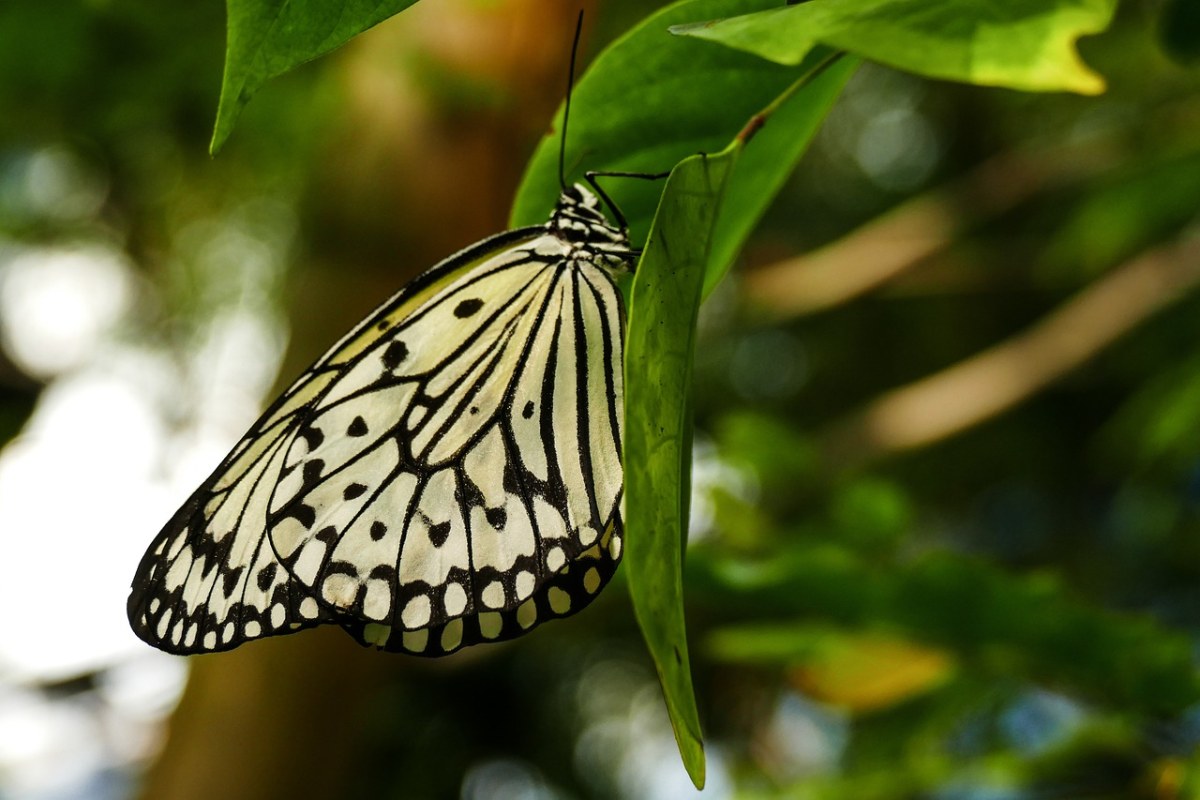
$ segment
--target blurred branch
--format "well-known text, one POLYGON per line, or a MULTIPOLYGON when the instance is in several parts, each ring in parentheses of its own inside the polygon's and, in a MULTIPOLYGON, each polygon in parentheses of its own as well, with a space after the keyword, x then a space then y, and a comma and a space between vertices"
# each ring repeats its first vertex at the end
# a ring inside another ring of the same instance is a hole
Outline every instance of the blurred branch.
POLYGON ((887 393, 830 427, 823 435, 824 450, 833 462, 845 465, 859 463, 939 441, 1008 410, 1100 352, 1104 348, 1200 283, 1200 237, 1192 236, 1145 253, 1099 279, 1027 331, 940 372, 887 393))
POLYGON ((783 317, 811 314, 844 303, 892 279, 957 241, 968 229, 1001 214, 1043 190, 1093 174, 1112 161, 1110 147, 1102 141, 1089 147, 1049 148, 1032 152, 1007 152, 985 162, 966 175, 905 202, 870 221, 848 235, 812 252, 745 272, 745 289, 750 299, 767 312, 783 317))
POLYGON ((372 695, 398 666, 380 654, 357 647, 332 626, 298 636, 268 639, 231 652, 193 658, 188 686, 171 720, 169 739, 138 791, 139 798, 255 800, 262 798, 347 796, 347 780, 360 768, 356 761, 358 751, 366 745, 372 695))

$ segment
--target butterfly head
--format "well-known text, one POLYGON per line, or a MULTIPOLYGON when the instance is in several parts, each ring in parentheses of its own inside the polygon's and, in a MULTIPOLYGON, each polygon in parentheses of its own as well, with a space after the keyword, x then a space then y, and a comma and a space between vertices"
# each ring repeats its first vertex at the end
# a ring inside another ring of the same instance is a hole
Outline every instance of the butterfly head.
POLYGON ((626 231, 612 224, 602 212, 600 198, 593 192, 579 183, 568 187, 562 192, 549 224, 559 237, 575 246, 578 256, 585 258, 612 272, 622 272, 630 270, 637 259, 638 253, 631 245, 626 231))

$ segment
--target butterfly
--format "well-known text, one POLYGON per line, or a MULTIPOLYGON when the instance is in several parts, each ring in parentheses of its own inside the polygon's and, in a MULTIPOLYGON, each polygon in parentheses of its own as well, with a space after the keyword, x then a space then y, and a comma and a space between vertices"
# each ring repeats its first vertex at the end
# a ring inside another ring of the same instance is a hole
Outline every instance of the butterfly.
POLYGON ((135 634, 158 649, 184 654, 228 650, 252 639, 336 623, 365 645, 422 655, 443 655, 477 642, 505 640, 586 606, 613 575, 621 556, 623 302, 614 280, 637 260, 624 226, 608 223, 596 194, 580 183, 565 187, 547 223, 496 234, 434 266, 395 294, 325 353, 278 398, 153 540, 134 577, 126 611, 135 634))

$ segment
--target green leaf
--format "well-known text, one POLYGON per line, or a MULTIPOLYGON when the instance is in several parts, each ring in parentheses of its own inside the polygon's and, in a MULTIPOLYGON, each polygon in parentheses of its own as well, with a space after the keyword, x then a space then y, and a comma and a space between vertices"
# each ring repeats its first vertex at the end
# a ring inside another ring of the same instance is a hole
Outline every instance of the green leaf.
MULTIPOLYGON (((858 62, 847 58, 815 77, 812 72, 830 53, 819 49, 802 66, 780 66, 727 49, 711 47, 666 33, 671 25, 709 16, 740 14, 775 6, 775 0, 684 0, 648 17, 599 54, 574 87, 566 151, 567 181, 579 180, 585 171, 663 172, 690 154, 721 151, 754 114, 781 103, 741 160, 729 187, 730 202, 725 204, 713 245, 705 293, 723 275, 795 165, 858 62), (801 91, 795 91, 797 81, 805 82, 801 91)), ((513 227, 540 223, 548 216, 558 196, 558 164, 562 107, 552 130, 543 139, 529 163, 514 202, 511 220, 513 227)), ((638 180, 612 178, 601 181, 629 222, 634 241, 645 239, 662 184, 638 180)))
POLYGON ((754 136, 752 144, 745 148, 731 177, 713 238, 704 290, 706 297, 732 266, 745 243, 809 146, 814 136, 847 82, 861 62, 854 58, 831 61, 826 50, 817 51, 801 68, 797 81, 775 101, 765 113, 763 126, 754 136))
POLYGON ((351 38, 414 4, 417 0, 349 0, 333 3, 316 0, 227 0, 228 32, 224 76, 210 151, 216 153, 227 139, 242 108, 266 81, 336 48, 351 38))
POLYGON ((1116 0, 827 0, 811 0, 805 3, 711 22, 676 26, 671 31, 685 36, 712 40, 784 65, 801 63, 818 44, 843 50, 898 68, 931 77, 1031 91, 1069 91, 1096 95, 1104 90, 1104 80, 1083 63, 1074 47, 1077 37, 1102 31, 1111 23, 1116 0))
POLYGON ((713 229, 723 190, 741 148, 740 140, 716 156, 693 156, 679 163, 669 177, 633 287, 625 362, 626 382, 625 462, 626 466, 626 571, 636 616, 657 669, 684 764, 697 788, 704 785, 704 755, 698 716, 692 687, 682 603, 682 557, 687 498, 683 493, 684 474, 690 470, 691 381, 696 323, 713 229))

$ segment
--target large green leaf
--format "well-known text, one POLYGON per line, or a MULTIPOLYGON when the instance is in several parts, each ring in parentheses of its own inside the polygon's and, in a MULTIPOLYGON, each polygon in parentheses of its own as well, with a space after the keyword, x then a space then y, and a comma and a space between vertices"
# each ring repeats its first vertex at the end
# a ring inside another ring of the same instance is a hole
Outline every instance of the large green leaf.
POLYGON ((741 16, 673 27, 673 33, 710 40, 784 64, 799 64, 819 45, 837 48, 898 68, 933 77, 1030 91, 1071 91, 1092 95, 1104 90, 1104 80, 1085 65, 1074 48, 1077 37, 1105 30, 1112 18, 1116 0, 811 0, 805 3, 741 16))
POLYGON ((709 247, 722 194, 741 148, 740 140, 716 156, 692 156, 675 167, 667 181, 632 292, 626 355, 626 414, 624 450, 626 469, 626 570, 635 612, 658 672, 684 765, 698 788, 704 784, 704 756, 699 721, 692 688, 682 601, 682 557, 687 501, 684 477, 690 470, 691 384, 696 321, 704 284, 709 247))
POLYGON ((225 68, 217 116, 210 150, 215 153, 227 139, 241 110, 255 92, 268 80, 336 48, 358 34, 414 4, 417 0, 349 0, 333 3, 316 0, 227 0, 228 31, 225 68))
MULTIPOLYGON (((685 0, 649 16, 598 55, 574 88, 566 149, 567 181, 579 180, 585 171, 613 171, 664 172, 689 155, 722 150, 752 116, 774 102, 807 69, 780 66, 740 53, 668 35, 670 25, 712 16, 741 14, 772 7, 776 0, 685 0)), ((515 200, 511 220, 514 226, 540 223, 547 217, 558 195, 558 171, 560 113, 553 130, 542 140, 528 166, 515 200)), ((660 183, 612 178, 603 183, 629 221, 634 240, 644 240, 662 188, 660 183)), ((816 92, 788 107, 787 113, 821 120, 852 66, 841 65, 822 78, 825 93, 816 92)), ((787 152, 773 152, 769 141, 752 158, 765 162, 747 182, 772 173, 781 182, 793 164, 787 152)), ((775 190, 756 192, 749 187, 734 192, 752 198, 742 214, 745 220, 758 220, 775 190)), ((732 230, 749 230, 752 224, 721 221, 732 230)), ((808 140, 797 128, 787 145, 808 140)), ((738 247, 724 244, 719 250, 728 255, 738 247)), ((761 133, 764 140, 772 131, 768 128, 761 133)), ((780 128, 802 123, 792 120, 780 128)))

